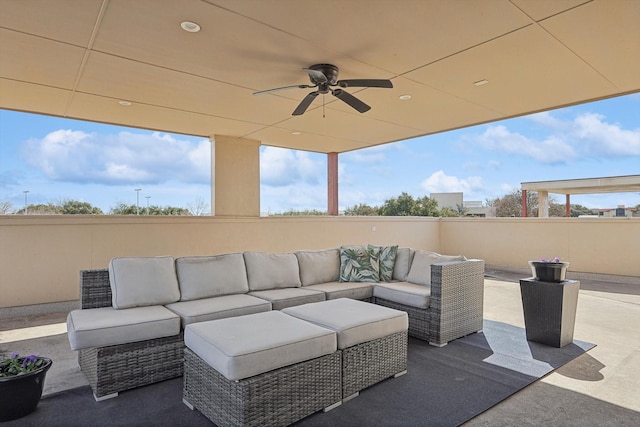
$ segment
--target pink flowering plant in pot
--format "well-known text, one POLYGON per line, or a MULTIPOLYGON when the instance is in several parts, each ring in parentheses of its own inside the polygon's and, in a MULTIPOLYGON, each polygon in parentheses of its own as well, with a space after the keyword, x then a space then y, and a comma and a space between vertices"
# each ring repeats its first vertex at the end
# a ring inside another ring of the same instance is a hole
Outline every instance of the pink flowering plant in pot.
POLYGON ((553 258, 543 258, 539 261, 529 261, 533 276, 538 280, 548 282, 556 282, 558 283, 564 281, 566 277, 566 272, 570 262, 563 262, 558 256, 553 258))
POLYGON ((13 353, 10 357, 0 360, 0 403, 0 422, 16 419, 35 411, 41 397, 46 374, 52 364, 51 359, 42 356, 30 355, 22 358, 17 353, 13 353))

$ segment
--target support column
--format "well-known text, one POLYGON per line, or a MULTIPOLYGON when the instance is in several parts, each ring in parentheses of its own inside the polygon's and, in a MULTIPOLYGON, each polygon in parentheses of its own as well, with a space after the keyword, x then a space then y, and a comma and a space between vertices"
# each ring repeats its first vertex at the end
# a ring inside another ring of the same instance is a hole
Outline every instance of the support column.
POLYGON ((527 190, 522 190, 522 217, 527 217, 527 190))
POLYGON ((211 140, 212 144, 211 155, 211 178, 212 182, 211 189, 211 214, 217 216, 260 216, 260 141, 219 135, 215 135, 211 140))
POLYGON ((566 217, 571 217, 570 200, 570 194, 566 194, 566 217))
POLYGON ((332 152, 327 154, 328 172, 328 205, 327 214, 336 216, 338 213, 338 153, 332 152))
POLYGON ((538 194, 538 217, 549 217, 549 196, 547 191, 539 191, 538 194))

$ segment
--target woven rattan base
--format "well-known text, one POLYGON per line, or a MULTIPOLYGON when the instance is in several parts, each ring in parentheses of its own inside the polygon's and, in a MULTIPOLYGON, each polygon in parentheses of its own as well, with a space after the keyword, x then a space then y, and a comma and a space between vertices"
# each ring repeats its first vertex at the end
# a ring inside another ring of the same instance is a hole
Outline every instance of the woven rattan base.
POLYGON ((407 312, 409 321, 409 326, 408 335, 420 339, 428 341, 430 337, 429 322, 429 314, 427 309, 422 309, 401 304, 388 300, 376 297, 374 303, 379 305, 407 312))
POLYGON ((185 347, 185 361, 183 397, 185 402, 197 409, 218 426, 285 426, 341 401, 341 351, 332 354, 278 369, 245 379, 237 381, 228 380, 189 349, 185 347))
POLYGON ((342 374, 343 378, 342 395, 346 398, 363 389, 407 370, 407 332, 405 331, 343 349, 343 370, 342 374))
POLYGON ((96 401, 109 395, 117 395, 118 392, 180 376, 183 371, 183 352, 184 346, 183 333, 174 336, 118 345, 80 350, 78 356, 78 362, 90 385, 93 390, 96 401))

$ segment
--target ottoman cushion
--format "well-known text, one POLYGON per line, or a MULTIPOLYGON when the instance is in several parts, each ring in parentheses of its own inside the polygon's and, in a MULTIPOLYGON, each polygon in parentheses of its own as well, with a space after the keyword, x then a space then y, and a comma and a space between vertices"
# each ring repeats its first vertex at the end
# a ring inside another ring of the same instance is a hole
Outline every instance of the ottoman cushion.
POLYGON ((180 334, 180 318, 174 313, 162 306, 148 306, 117 310, 111 307, 72 310, 69 314, 67 320, 68 339, 72 350, 78 350, 88 348, 110 346, 171 336, 180 334))
POLYGON ((232 318, 189 324, 185 329, 185 345, 229 380, 240 380, 279 368, 312 359, 335 352, 337 348, 337 340, 335 332, 285 314, 279 311, 271 311, 232 318))
POLYGON ((401 311, 364 302, 345 298, 331 300, 284 309, 283 312, 326 328, 336 331, 338 335, 338 348, 343 349, 362 343, 404 331, 408 330, 408 317, 406 312, 401 311))

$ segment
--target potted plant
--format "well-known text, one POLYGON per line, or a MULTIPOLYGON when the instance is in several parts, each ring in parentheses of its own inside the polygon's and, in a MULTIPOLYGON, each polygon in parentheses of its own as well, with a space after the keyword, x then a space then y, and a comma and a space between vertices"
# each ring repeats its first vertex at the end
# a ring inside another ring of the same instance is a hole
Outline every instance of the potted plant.
POLYGON ((566 277, 566 272, 570 262, 562 262, 559 257, 556 257, 551 259, 543 258, 539 261, 529 261, 529 265, 531 266, 533 276, 538 280, 548 282, 556 282, 558 283, 564 281, 566 277))
POLYGON ((34 411, 41 397, 46 374, 52 364, 51 359, 44 357, 33 355, 22 357, 15 353, 0 362, 0 422, 17 419, 34 411))

